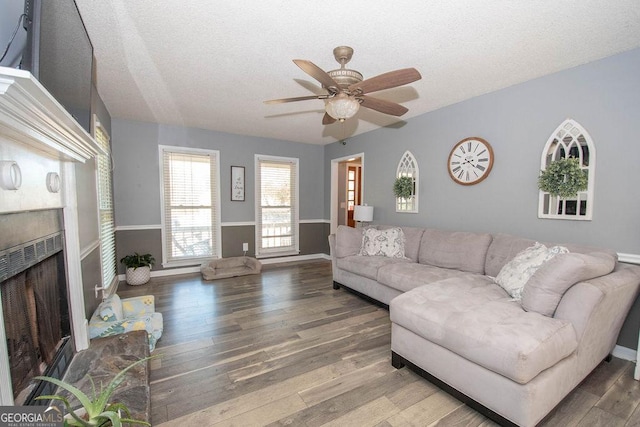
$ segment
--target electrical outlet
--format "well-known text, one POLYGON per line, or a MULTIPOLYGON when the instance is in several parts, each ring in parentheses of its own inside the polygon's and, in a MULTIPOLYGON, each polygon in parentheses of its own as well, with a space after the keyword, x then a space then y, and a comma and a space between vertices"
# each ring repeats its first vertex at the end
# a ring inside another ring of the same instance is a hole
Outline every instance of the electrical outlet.
POLYGON ((245 252, 249 250, 248 243, 244 242, 246 243, 243 243, 243 251, 245 251, 245 252))

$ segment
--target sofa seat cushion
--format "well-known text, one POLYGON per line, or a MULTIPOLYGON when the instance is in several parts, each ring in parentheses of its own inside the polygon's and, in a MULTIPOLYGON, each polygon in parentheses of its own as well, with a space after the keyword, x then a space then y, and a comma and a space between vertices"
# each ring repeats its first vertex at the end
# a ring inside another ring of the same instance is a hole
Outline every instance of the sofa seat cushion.
POLYGON ((578 346, 575 331, 570 322, 547 317, 537 313, 524 311, 518 303, 510 300, 510 296, 487 276, 475 276, 471 281, 469 277, 452 278, 416 288, 393 299, 390 305, 390 313, 392 322, 479 365, 521 384, 527 383, 541 372, 573 353, 578 346))
POLYGON ((377 281, 382 284, 400 291, 406 292, 423 285, 449 278, 468 275, 472 275, 472 273, 468 273, 453 269, 449 269, 422 264, 414 263, 394 263, 384 265, 379 268, 378 273, 377 281))
POLYGON ((373 280, 377 280, 378 270, 380 267, 388 264, 399 263, 410 263, 410 260, 403 258, 391 258, 383 256, 363 256, 355 255, 337 259, 337 266, 344 270, 373 280))

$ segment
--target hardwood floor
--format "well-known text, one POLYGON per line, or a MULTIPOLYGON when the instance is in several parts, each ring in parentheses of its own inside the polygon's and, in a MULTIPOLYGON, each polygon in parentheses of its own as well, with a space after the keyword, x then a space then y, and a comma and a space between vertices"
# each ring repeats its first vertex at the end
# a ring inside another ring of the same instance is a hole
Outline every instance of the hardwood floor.
MULTIPOLYGON (((332 290, 330 262, 321 260, 264 266, 262 274, 206 282, 197 274, 152 279, 148 284, 136 287, 120 284, 120 297, 149 294, 156 296, 156 308, 164 316, 164 333, 154 353, 163 355, 151 363, 152 422, 154 426, 282 426, 489 426, 493 423, 406 368, 397 371, 390 364, 390 324, 388 311, 343 290, 332 290)), ((548 426, 623 426, 640 425, 640 383, 633 380, 633 363, 614 358, 611 362, 602 364, 570 395, 544 424, 548 426)))

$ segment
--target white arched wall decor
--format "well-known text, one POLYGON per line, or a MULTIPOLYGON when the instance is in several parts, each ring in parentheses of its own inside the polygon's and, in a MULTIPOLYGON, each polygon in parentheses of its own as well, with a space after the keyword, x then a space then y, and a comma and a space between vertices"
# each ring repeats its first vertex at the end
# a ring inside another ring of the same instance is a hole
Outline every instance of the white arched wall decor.
POLYGON ((409 151, 405 151, 397 167, 396 178, 405 177, 410 177, 413 181, 413 191, 411 197, 405 199, 405 198, 396 197, 396 212, 405 213, 418 213, 418 201, 419 171, 418 164, 413 154, 409 151))
POLYGON ((539 205, 538 214, 539 218, 581 220, 591 220, 593 211, 596 155, 595 145, 590 135, 580 124, 571 119, 567 119, 552 133, 545 146, 541 156, 541 170, 545 170, 551 162, 563 158, 573 157, 579 160, 581 168, 587 172, 588 180, 587 190, 580 192, 573 198, 560 198, 543 191, 539 191, 539 205))

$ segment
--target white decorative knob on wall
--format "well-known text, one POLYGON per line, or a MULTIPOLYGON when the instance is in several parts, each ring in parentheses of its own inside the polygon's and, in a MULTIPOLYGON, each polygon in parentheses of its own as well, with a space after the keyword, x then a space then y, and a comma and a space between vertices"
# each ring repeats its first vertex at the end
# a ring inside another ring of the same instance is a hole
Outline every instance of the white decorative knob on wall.
POLYGON ((49 192, 54 193, 58 193, 60 190, 61 180, 59 174, 56 172, 50 172, 47 174, 46 181, 46 185, 49 192))
POLYGON ((20 168, 16 161, 0 161, 0 185, 3 189, 8 190, 18 190, 22 183, 22 177, 20 168))

